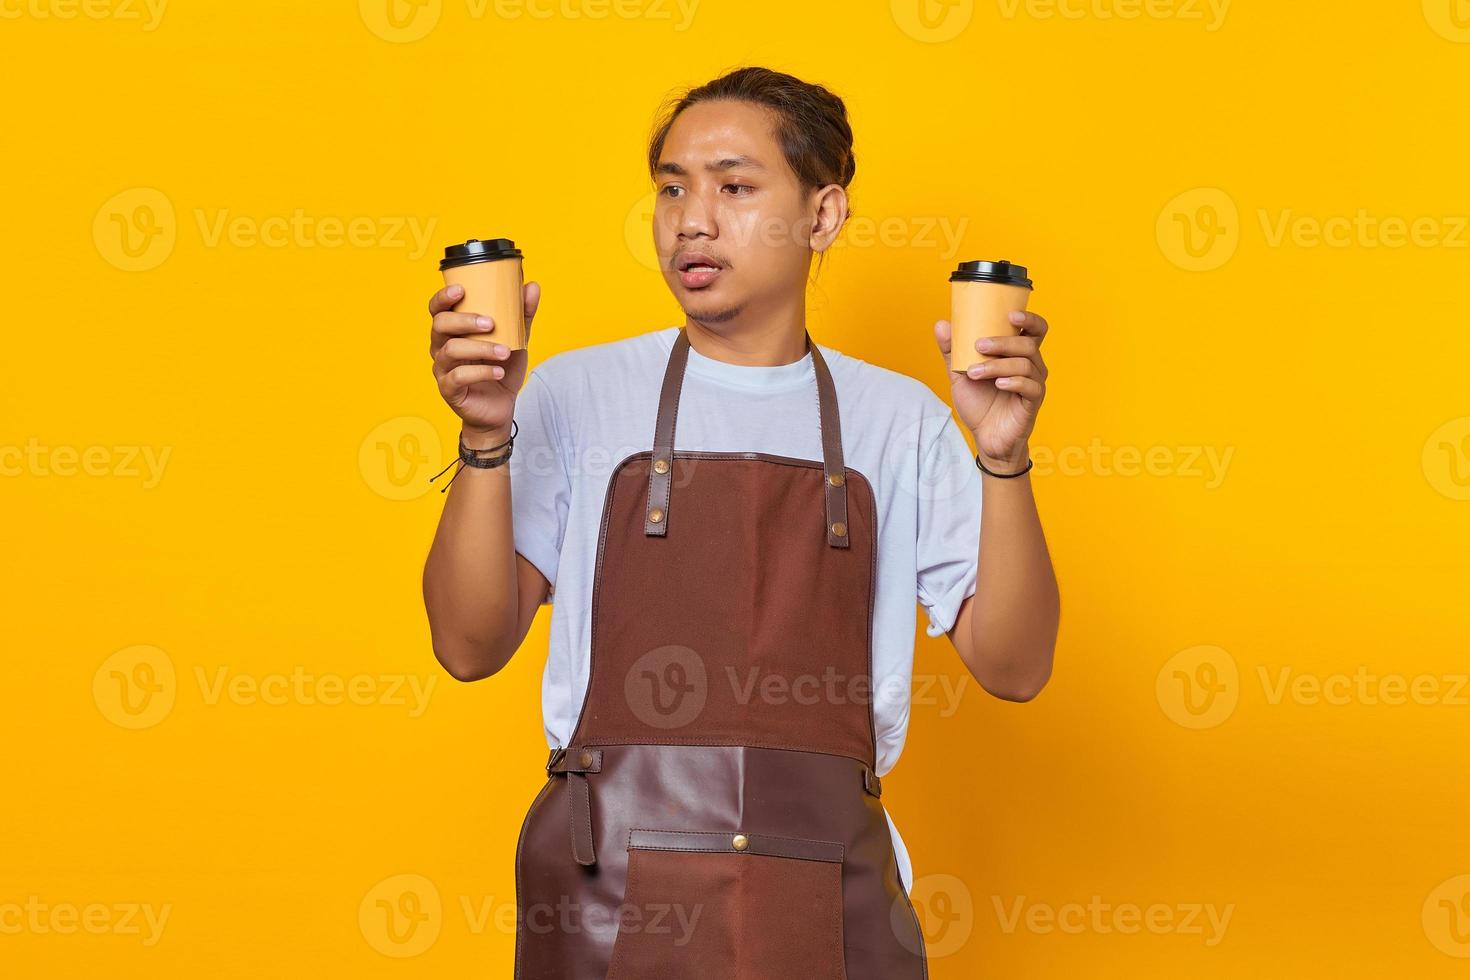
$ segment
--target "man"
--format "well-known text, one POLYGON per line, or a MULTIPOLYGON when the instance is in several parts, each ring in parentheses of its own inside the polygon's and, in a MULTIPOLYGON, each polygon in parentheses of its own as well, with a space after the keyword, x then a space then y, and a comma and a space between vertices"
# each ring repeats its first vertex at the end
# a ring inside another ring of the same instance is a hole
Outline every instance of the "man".
MULTIPOLYGON (((930 636, 947 635, 970 671, 991 694, 1017 702, 1032 699, 1049 679, 1060 601, 1030 487, 1028 439, 1044 394, 1043 318, 1017 314, 1018 334, 979 342, 995 359, 950 378, 954 410, 976 439, 974 460, 948 405, 920 382, 809 341, 804 296, 812 259, 831 247, 848 215, 846 190, 855 171, 846 107, 828 90, 764 68, 744 68, 690 91, 668 113, 649 146, 649 171, 657 187, 653 234, 664 277, 685 314, 685 324, 555 355, 526 375, 526 354, 476 340, 487 318, 451 309, 463 294, 451 286, 433 296, 431 350, 441 393, 461 418, 464 453, 509 465, 463 467, 453 485, 426 565, 423 585, 437 659, 461 681, 494 675, 518 649, 541 602, 555 599, 543 695, 550 777, 527 815, 518 848, 517 977, 923 977, 923 939, 907 897, 912 865, 878 797, 907 732, 915 599, 928 610, 930 636), (673 915, 656 930, 655 909, 673 915)), ((941 319, 933 335, 948 367, 951 329, 941 319)), ((539 285, 525 285, 527 325, 540 301, 539 285)))

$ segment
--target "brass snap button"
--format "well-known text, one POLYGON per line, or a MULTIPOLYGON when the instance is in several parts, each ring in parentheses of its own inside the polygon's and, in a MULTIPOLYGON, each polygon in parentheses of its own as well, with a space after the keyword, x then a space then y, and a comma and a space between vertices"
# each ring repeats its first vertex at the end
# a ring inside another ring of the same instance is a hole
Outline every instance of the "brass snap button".
POLYGON ((841 537, 846 535, 847 529, 846 524, 840 521, 832 523, 831 528, 834 535, 841 537))
POLYGON ((828 482, 831 486, 836 487, 842 486, 844 482, 844 476, 840 473, 833 473, 828 478, 828 482))
POLYGON ((658 523, 662 522, 665 513, 660 509, 656 508, 649 512, 649 520, 654 523, 658 523))
POLYGON ((667 460, 659 459, 653 463, 653 469, 655 473, 664 474, 668 472, 669 468, 669 464, 667 460))
POLYGON ((744 851, 748 849, 749 845, 749 840, 744 834, 735 834, 732 840, 732 846, 735 851, 744 851))
POLYGON ((594 758, 591 752, 583 750, 579 756, 579 763, 582 768, 590 768, 594 762, 594 758))

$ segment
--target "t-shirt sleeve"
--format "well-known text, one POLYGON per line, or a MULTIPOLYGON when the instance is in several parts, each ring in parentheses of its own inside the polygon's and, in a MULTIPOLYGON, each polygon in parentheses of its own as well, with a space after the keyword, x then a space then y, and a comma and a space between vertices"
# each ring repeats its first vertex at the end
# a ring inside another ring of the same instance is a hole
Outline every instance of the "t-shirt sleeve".
POLYGON ((567 460, 570 448, 565 425, 559 417, 551 386, 537 371, 531 370, 518 394, 514 412, 516 427, 515 447, 510 461, 514 548, 537 568, 551 584, 546 602, 553 602, 560 553, 567 526, 571 489, 567 460))
POLYGON ((935 638, 952 629, 963 601, 976 592, 978 552, 982 495, 979 472, 964 436, 945 403, 946 414, 925 419, 920 445, 918 518, 917 523, 917 597, 928 613, 927 635, 935 638))

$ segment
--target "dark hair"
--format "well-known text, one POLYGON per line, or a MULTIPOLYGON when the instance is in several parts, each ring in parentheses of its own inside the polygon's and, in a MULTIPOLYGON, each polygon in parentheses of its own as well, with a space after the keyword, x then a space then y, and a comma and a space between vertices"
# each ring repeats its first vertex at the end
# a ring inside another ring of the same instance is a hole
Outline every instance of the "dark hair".
POLYGON ((804 188, 810 191, 834 183, 846 188, 854 177, 853 135, 843 100, 821 85, 804 82, 794 76, 762 67, 747 67, 733 70, 664 104, 647 152, 649 173, 653 178, 669 131, 680 114, 692 105, 721 99, 753 103, 772 111, 776 118, 775 134, 786 161, 804 188))

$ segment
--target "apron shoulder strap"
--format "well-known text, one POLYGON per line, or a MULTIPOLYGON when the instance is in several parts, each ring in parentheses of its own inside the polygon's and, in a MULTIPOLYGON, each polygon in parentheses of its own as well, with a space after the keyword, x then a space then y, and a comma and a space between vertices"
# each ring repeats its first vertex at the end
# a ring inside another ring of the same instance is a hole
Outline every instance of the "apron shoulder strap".
MULTIPOLYGON (((645 535, 666 536, 671 500, 674 436, 681 390, 690 347, 686 327, 681 327, 671 350, 661 388, 651 461, 645 519, 645 535)), ((846 486, 837 398, 831 374, 819 349, 807 333, 804 338, 812 356, 818 391, 819 416, 822 442, 827 536, 830 547, 849 547, 846 499, 846 486)))

